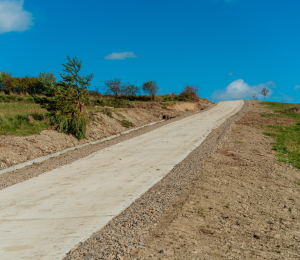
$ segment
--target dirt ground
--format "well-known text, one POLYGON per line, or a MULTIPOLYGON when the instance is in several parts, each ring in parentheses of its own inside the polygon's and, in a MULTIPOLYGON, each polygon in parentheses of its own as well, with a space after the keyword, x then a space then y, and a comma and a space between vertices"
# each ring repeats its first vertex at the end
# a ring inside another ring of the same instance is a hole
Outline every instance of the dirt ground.
POLYGON ((121 109, 111 109, 110 111, 113 117, 111 117, 106 114, 98 112, 93 113, 94 121, 91 122, 87 129, 86 139, 79 141, 73 136, 60 133, 54 130, 46 130, 37 135, 25 136, 24 137, 9 135, 0 136, 0 170, 37 158, 57 152, 61 151, 68 148, 77 146, 124 132, 129 129, 121 125, 121 120, 126 120, 133 123, 132 127, 139 127, 154 122, 162 120, 163 116, 172 117, 176 117, 182 115, 188 111, 197 111, 210 106, 210 103, 202 99, 199 103, 176 103, 175 106, 165 108, 160 102, 141 102, 131 108, 121 109))
MULTIPOLYGON (((272 112, 262 107, 257 101, 251 101, 250 111, 235 124, 226 142, 220 150, 210 155, 187 190, 178 196, 172 207, 163 215, 161 220, 145 240, 145 245, 134 251, 130 259, 237 259, 300 259, 300 203, 299 199, 300 187, 297 183, 300 179, 300 171, 287 164, 279 163, 272 149, 272 139, 262 134, 261 126, 265 124, 273 124, 276 118, 266 118, 260 117, 259 113, 272 112)), ((289 124, 289 120, 283 120, 274 123, 289 124)))

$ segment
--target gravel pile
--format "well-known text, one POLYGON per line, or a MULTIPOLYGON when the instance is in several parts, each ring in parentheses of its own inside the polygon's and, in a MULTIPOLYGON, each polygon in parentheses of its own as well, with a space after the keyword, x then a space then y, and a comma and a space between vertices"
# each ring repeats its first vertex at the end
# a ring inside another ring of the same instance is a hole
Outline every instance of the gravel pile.
POLYGON ((151 229, 156 226, 160 220, 161 216, 172 204, 177 196, 189 187, 190 182, 197 173, 208 155, 218 150, 226 139, 230 129, 235 121, 245 114, 248 108, 248 101, 245 104, 241 111, 229 119, 218 128, 213 131, 200 146, 196 149, 184 160, 173 168, 173 170, 163 179, 144 194, 129 207, 119 215, 112 220, 102 229, 94 234, 86 241, 78 244, 76 248, 72 249, 63 260, 84 259, 94 260, 99 259, 126 259, 130 257, 130 254, 134 249, 146 247, 145 238, 151 229))

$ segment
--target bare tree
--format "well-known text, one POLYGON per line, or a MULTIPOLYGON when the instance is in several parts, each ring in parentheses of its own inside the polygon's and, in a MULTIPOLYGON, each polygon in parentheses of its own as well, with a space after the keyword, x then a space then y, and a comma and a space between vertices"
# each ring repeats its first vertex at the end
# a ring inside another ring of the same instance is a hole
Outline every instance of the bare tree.
POLYGON ((125 95, 127 97, 133 97, 135 96, 140 92, 140 88, 136 86, 129 83, 122 85, 122 95, 125 95))
POLYGON ((107 94, 110 94, 115 95, 116 99, 122 92, 121 80, 116 78, 111 80, 105 81, 104 80, 105 87, 104 87, 107 94))
POLYGON ((258 100, 258 96, 257 98, 256 93, 254 93, 253 98, 254 100, 258 100))
POLYGON ((153 101, 154 100, 156 95, 157 95, 158 90, 158 86, 156 80, 151 80, 153 81, 147 81, 143 84, 142 88, 144 92, 145 92, 152 97, 153 101))
POLYGON ((266 88, 263 88, 261 92, 259 93, 264 96, 264 101, 265 99, 265 98, 269 92, 270 91, 266 88))

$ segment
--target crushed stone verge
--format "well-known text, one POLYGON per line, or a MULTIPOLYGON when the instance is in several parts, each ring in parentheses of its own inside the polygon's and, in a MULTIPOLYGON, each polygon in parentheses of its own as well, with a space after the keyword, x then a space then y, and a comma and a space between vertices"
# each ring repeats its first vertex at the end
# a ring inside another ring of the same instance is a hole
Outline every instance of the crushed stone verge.
POLYGON ((246 101, 243 108, 236 114, 230 118, 218 128, 213 131, 200 146, 193 151, 189 156, 180 163, 175 166, 169 174, 138 199, 129 207, 119 215, 112 220, 103 228, 99 231, 95 233, 87 240, 78 244, 75 248, 69 251, 63 260, 86 259, 92 260, 101 259, 127 259, 138 248, 145 249, 145 238, 149 233, 159 222, 163 213, 171 206, 178 195, 188 189, 190 182, 199 171, 199 169, 204 162, 208 155, 218 150, 226 139, 234 122, 248 111, 249 103, 246 101))

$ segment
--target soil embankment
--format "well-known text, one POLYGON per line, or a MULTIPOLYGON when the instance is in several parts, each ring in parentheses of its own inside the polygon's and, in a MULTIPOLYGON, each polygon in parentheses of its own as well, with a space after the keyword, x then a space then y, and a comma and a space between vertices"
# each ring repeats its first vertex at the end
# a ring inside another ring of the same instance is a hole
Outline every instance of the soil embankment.
MULTIPOLYGON (((253 101, 248 113, 237 122, 228 138, 228 142, 224 143, 220 150, 210 155, 200 169, 198 174, 187 189, 178 197, 173 205, 163 216, 159 224, 152 230, 142 246, 132 254, 131 259, 284 259, 299 259, 300 251, 300 232, 299 219, 300 203, 299 199, 300 187, 297 183, 300 178, 300 171, 288 164, 278 162, 272 150, 272 139, 262 134, 261 126, 275 123, 276 118, 261 117, 259 113, 271 113, 257 103, 253 101)), ((280 120, 279 124, 289 124, 288 120, 280 120)))
POLYGON ((183 115, 188 111, 198 111, 210 105, 204 100, 198 103, 178 103, 173 106, 166 107, 159 103, 140 102, 139 105, 135 105, 131 108, 123 109, 105 109, 104 112, 96 112, 91 115, 95 118, 88 127, 86 135, 87 139, 79 141, 73 136, 60 133, 54 130, 47 130, 43 131, 38 135, 34 135, 22 137, 13 135, 5 136, 0 136, 0 170, 2 170, 18 164, 61 151, 68 148, 75 147, 80 145, 98 140, 114 135, 119 134, 131 128, 142 126, 154 122, 156 122, 163 119, 163 115, 166 118, 171 118, 183 115), (125 125, 121 123, 125 121, 130 125, 125 125))

